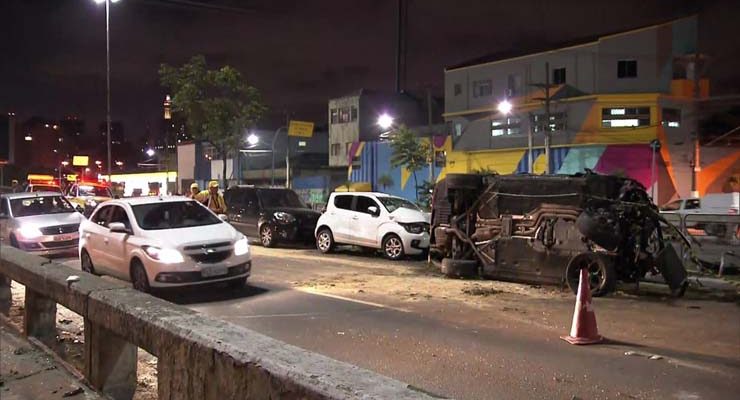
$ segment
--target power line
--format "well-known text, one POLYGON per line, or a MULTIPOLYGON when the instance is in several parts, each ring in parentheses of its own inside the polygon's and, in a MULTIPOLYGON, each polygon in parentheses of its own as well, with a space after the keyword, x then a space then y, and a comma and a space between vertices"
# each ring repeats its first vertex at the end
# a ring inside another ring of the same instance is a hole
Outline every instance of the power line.
POLYGON ((267 9, 255 7, 237 7, 192 0, 141 0, 144 2, 155 5, 161 6, 183 8, 199 9, 241 14, 272 14, 277 15, 277 12, 267 10, 267 9))

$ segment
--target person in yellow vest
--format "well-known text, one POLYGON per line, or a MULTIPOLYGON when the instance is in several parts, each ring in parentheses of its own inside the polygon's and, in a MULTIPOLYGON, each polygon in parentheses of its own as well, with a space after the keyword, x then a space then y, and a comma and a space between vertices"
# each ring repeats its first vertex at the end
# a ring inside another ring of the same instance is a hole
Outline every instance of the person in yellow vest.
POLYGON ((199 186, 197 182, 195 182, 190 185, 190 193, 185 197, 187 197, 194 200, 198 200, 198 196, 200 192, 200 190, 199 186))
POLYGON ((211 181, 208 186, 208 191, 203 191, 198 194, 198 200, 215 213, 218 214, 226 214, 227 206, 223 197, 219 192, 219 185, 217 181, 211 181))

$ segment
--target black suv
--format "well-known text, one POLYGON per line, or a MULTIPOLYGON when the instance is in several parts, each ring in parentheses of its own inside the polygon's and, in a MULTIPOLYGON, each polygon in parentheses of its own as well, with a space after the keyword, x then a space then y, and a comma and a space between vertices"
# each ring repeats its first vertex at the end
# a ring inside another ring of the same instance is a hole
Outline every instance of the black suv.
POLYGON ((258 188, 250 186, 234 186, 226 190, 224 197, 227 204, 229 220, 236 229, 249 237, 258 238, 265 247, 274 247, 278 242, 305 243, 313 243, 315 226, 320 214, 306 206, 295 191, 284 188, 258 188))

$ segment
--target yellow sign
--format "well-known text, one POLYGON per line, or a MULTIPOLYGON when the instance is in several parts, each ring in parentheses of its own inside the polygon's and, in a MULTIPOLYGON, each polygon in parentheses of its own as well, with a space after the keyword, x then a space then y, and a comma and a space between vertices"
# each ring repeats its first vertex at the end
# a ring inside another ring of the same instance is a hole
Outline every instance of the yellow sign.
POLYGON ((312 137, 314 125, 314 123, 312 122, 299 121, 291 120, 289 124, 288 134, 289 136, 306 137, 312 137))
POLYGON ((87 156, 73 156, 73 166, 81 166, 85 167, 88 166, 89 161, 89 157, 87 156))

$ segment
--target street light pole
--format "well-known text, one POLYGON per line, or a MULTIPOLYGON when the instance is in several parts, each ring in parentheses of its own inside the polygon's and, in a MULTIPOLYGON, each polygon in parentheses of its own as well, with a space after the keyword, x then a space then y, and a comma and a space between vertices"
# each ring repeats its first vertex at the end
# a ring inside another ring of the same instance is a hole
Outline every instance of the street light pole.
MULTIPOLYGON (((271 186, 275 186, 275 144, 281 130, 283 130, 288 129, 284 126, 279 128, 278 128, 273 136, 271 146, 271 154, 272 158, 271 165, 271 186)), ((287 173, 287 164, 286 166, 286 175, 287 173)), ((287 163, 287 159, 286 157, 286 161, 287 163)))
POLYGON ((111 0, 106 0, 105 11, 106 9, 106 74, 107 92, 106 96, 107 100, 107 111, 106 115, 107 125, 107 166, 109 181, 112 176, 111 151, 111 116, 110 93, 110 31, 109 27, 110 15, 110 4, 111 0))

